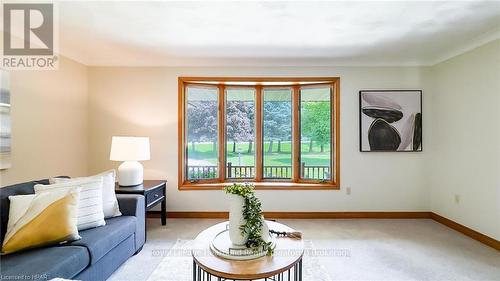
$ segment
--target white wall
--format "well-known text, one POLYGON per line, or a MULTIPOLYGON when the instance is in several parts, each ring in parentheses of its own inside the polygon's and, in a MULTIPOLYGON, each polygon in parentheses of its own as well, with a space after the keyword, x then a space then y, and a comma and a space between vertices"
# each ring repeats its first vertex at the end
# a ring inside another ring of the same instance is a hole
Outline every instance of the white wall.
POLYGON ((258 191, 266 211, 432 211, 500 240, 500 40, 486 45, 432 67, 405 67, 267 68, 167 68, 87 67, 62 57, 59 71, 14 71, 11 78, 13 143, 12 168, 0 172, 0 184, 4 186, 12 183, 62 174, 76 176, 96 173, 119 164, 108 160, 111 135, 145 135, 151 137, 152 160, 144 162, 146 178, 168 178, 168 209, 178 211, 205 211, 226 210, 226 203, 221 191, 177 191, 177 76, 340 76, 341 83, 341 191, 258 191), (424 90, 423 120, 424 136, 424 153, 360 153, 358 145, 359 130, 358 93, 359 89, 382 89, 415 88, 424 90), (345 195, 346 186, 352 187, 352 195, 345 195), (455 204, 454 195, 460 195, 460 202, 455 204))
POLYGON ((432 109, 432 122, 426 122, 432 127, 431 132, 425 139, 430 141, 426 174, 429 175, 429 192, 432 211, 495 238, 500 241, 500 39, 432 67, 431 93, 432 109), (455 194, 460 197, 459 203, 455 203, 455 194))
MULTIPOLYGON (((91 67, 89 71, 89 85, 90 147, 89 171, 95 173, 120 164, 109 161, 109 149, 112 135, 145 135, 151 138, 152 160, 144 162, 146 178, 164 178, 168 180, 168 209, 178 211, 214 211, 228 209, 222 191, 177 191, 177 125, 178 93, 177 76, 339 76, 341 80, 341 191, 259 191, 258 194, 263 202, 264 209, 268 211, 341 211, 345 210, 358 211, 409 211, 428 210, 428 197, 423 187, 424 175, 424 157, 426 153, 426 137, 424 137, 424 153, 359 153, 359 132, 358 91, 362 89, 415 88, 424 90, 424 103, 426 103, 424 81, 424 69, 408 67, 393 67, 285 68, 161 68, 91 67), (352 194, 347 196, 344 189, 347 185, 352 188, 352 194)), ((426 110, 428 105, 424 104, 424 136, 427 125, 426 110)))
POLYGON ((12 151, 11 156, 12 168, 0 171, 0 185, 3 186, 26 181, 64 174, 72 176, 87 174, 88 145, 87 116, 88 101, 87 76, 87 70, 86 66, 60 56, 59 70, 33 71, 10 71, 12 135, 12 151))

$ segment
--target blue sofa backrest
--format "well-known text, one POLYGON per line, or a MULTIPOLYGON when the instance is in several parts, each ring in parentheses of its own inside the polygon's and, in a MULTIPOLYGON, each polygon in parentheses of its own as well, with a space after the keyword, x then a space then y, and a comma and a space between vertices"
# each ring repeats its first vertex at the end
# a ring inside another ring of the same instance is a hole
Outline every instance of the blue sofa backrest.
POLYGON ((34 192, 34 184, 49 184, 48 178, 43 180, 33 181, 22 183, 17 184, 0 188, 0 215, 1 219, 0 230, 0 245, 3 244, 3 240, 7 230, 7 226, 9 214, 10 202, 8 196, 20 195, 33 194, 34 192))

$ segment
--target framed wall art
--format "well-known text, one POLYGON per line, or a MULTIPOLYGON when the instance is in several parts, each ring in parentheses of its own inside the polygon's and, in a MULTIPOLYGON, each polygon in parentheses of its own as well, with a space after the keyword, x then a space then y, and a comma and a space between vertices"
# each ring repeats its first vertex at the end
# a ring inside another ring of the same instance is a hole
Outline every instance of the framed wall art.
POLYGON ((9 77, 9 73, 4 70, 0 70, 0 169, 6 169, 11 167, 11 111, 10 94, 9 77))
POLYGON ((359 94, 360 136, 360 151, 365 152, 388 151, 401 152, 422 151, 422 90, 361 90, 359 94))

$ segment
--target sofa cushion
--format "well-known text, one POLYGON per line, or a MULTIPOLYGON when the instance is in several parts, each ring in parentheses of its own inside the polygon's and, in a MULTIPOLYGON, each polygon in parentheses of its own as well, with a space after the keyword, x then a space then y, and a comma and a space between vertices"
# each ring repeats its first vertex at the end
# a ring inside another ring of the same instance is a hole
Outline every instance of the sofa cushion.
POLYGON ((106 224, 107 225, 79 232, 82 239, 70 243, 70 245, 79 246, 83 246, 87 248, 90 254, 90 261, 92 265, 98 261, 111 250, 127 238, 134 234, 136 225, 136 218, 132 216, 122 216, 120 217, 106 219, 106 224))
POLYGON ((11 253, 31 248, 60 244, 64 242, 80 239, 77 227, 78 206, 79 190, 74 190, 70 192, 63 191, 41 194, 37 194, 9 196, 10 202, 9 218, 6 235, 2 247, 2 254, 11 253))
POLYGON ((1 261, 0 273, 3 279, 15 279, 24 276, 33 280, 49 280, 57 277, 70 279, 85 269, 90 264, 90 257, 87 250, 83 247, 73 246, 59 246, 57 247, 51 247, 43 248, 20 252, 8 255, 2 256, 1 261))
POLYGON ((0 226, 0 243, 2 245, 5 234, 7 230, 7 226, 9 215, 10 202, 8 196, 20 195, 33 194, 34 192, 34 185, 38 183, 44 184, 48 184, 48 180, 40 180, 38 181, 32 181, 13 185, 0 188, 0 221, 1 219, 0 226))

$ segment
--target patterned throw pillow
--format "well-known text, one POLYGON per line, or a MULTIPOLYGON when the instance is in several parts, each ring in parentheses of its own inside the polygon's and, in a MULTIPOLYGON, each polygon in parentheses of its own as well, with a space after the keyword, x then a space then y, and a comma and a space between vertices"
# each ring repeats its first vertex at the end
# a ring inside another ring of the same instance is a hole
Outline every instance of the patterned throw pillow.
POLYGON ((2 254, 7 254, 27 249, 66 242, 80 239, 77 227, 77 216, 78 209, 79 191, 77 189, 70 191, 63 191, 29 195, 9 196, 10 203, 9 212, 9 217, 6 235, 2 247, 2 254))
POLYGON ((34 186, 35 194, 58 191, 80 190, 80 198, 78 204, 78 231, 105 225, 102 202, 102 189, 103 179, 102 178, 91 178, 79 180, 63 182, 49 185, 44 185, 38 184, 34 186))
POLYGON ((109 218, 118 216, 122 215, 119 209, 117 198, 115 192, 115 185, 116 173, 114 169, 92 176, 88 177, 70 178, 72 179, 64 178, 53 178, 49 179, 51 184, 85 179, 93 178, 102 177, 103 181, 102 197, 103 203, 103 210, 105 218, 109 218))

